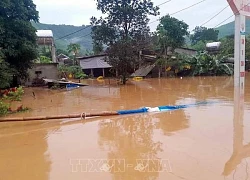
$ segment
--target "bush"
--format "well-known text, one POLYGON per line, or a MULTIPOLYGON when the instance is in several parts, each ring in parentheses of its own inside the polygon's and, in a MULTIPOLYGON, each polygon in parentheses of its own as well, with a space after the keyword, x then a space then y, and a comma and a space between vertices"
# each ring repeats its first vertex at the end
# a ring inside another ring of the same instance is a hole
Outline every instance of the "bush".
POLYGON ((28 108, 23 108, 21 104, 20 108, 19 106, 16 111, 12 111, 10 108, 10 105, 12 101, 20 101, 22 96, 24 93, 24 91, 22 87, 21 86, 17 88, 12 88, 4 90, 0 92, 0 116, 7 115, 5 114, 10 113, 24 111, 28 110, 28 108), (11 101, 9 102, 7 103, 7 101, 11 101), (5 100, 6 102, 4 102, 5 100))
POLYGON ((87 78, 87 75, 83 73, 82 68, 79 66, 70 66, 60 65, 58 69, 60 73, 61 72, 64 72, 72 74, 76 79, 82 79, 87 78))
POLYGON ((24 93, 24 91, 22 87, 21 86, 17 88, 12 88, 8 90, 5 90, 3 94, 3 99, 6 100, 17 101, 21 101, 21 97, 24 93))
POLYGON ((9 104, 5 103, 0 100, 0 116, 6 115, 8 113, 9 109, 9 104))
POLYGON ((49 58, 45 56, 40 56, 39 59, 40 59, 40 63, 52 63, 52 62, 51 58, 49 58))

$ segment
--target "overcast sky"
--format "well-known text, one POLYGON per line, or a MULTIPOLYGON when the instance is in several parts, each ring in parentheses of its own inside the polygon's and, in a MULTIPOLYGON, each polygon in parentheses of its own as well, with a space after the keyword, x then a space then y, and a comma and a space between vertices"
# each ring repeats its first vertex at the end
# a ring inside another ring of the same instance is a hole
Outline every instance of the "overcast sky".
MULTIPOLYGON (((32 0, 37 6, 37 10, 39 11, 40 21, 41 23, 54 24, 63 24, 79 26, 84 25, 88 25, 90 21, 90 17, 94 16, 99 17, 103 14, 96 10, 96 4, 95 0, 32 0)), ((189 30, 193 30, 195 26, 201 25, 225 7, 227 6, 227 0, 207 0, 189 9, 173 15, 175 17, 186 22, 189 26, 189 30)), ((150 17, 151 21, 153 21, 166 14, 170 14, 187 7, 202 0, 173 0, 159 7, 161 15, 157 17, 150 17)), ((223 11, 220 15, 205 25, 205 26, 210 27, 214 27, 221 22, 233 14, 229 6, 227 9, 223 11)), ((168 0, 152 0, 156 6, 168 0)), ((158 22, 150 24, 151 30, 155 30, 158 22)), ((230 22, 234 20, 233 16, 223 24, 230 22)))

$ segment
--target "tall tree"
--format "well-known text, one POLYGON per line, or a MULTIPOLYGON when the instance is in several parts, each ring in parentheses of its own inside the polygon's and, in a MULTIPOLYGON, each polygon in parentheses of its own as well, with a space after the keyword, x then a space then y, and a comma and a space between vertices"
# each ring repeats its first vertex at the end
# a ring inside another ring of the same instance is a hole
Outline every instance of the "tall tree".
POLYGON ((194 28, 194 35, 193 33, 190 37, 192 44, 193 45, 200 41, 206 42, 207 41, 217 41, 218 39, 218 37, 219 31, 212 28, 209 28, 198 26, 194 28))
POLYGON ((168 46, 169 48, 170 46, 172 50, 185 44, 185 35, 188 35, 188 30, 187 32, 188 26, 186 23, 168 15, 166 15, 160 19, 160 23, 157 28, 157 34, 159 39, 159 43, 160 47, 165 55, 166 55, 168 46))
POLYGON ((101 11, 103 14, 107 14, 107 17, 98 19, 94 17, 91 18, 91 22, 93 26, 92 31, 92 37, 95 43, 99 45, 104 44, 108 46, 107 53, 109 57, 107 61, 115 68, 122 77, 123 84, 127 83, 126 82, 126 77, 135 64, 135 60, 138 59, 139 52, 138 51, 138 44, 145 44, 146 37, 148 36, 149 32, 148 21, 149 23, 148 15, 153 15, 155 16, 159 14, 158 9, 160 8, 154 6, 151 0, 111 0, 105 1, 101 0, 97 0, 97 9, 101 11))
POLYGON ((31 67, 33 60, 38 56, 36 45, 36 29, 32 26, 31 21, 38 22, 38 13, 36 10, 36 6, 32 0, 1 0, 0 3, 0 46, 5 57, 5 61, 10 65, 10 67, 15 69, 20 77, 24 77, 27 76, 27 69, 31 67))

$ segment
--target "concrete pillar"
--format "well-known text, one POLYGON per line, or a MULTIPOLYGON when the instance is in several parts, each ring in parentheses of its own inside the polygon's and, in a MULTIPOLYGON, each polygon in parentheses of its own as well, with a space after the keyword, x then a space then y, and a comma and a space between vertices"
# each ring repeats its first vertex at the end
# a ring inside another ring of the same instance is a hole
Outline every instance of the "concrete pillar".
POLYGON ((234 86, 243 88, 244 90, 245 80, 245 16, 241 15, 236 15, 235 18, 235 36, 234 55, 234 86))
POLYGON ((56 53, 55 46, 53 43, 51 49, 52 62, 56 63, 57 62, 56 57, 56 53))

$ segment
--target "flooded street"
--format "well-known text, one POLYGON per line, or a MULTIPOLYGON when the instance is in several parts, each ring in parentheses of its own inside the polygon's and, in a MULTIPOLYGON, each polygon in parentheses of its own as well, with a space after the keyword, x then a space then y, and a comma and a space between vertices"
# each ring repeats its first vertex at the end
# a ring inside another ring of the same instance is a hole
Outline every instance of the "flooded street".
POLYGON ((250 179, 250 74, 246 74, 245 103, 243 108, 234 103, 234 96, 233 77, 211 77, 159 79, 147 79, 140 81, 130 80, 126 86, 119 86, 112 82, 110 86, 108 81, 84 80, 89 86, 70 91, 62 90, 52 90, 37 88, 27 88, 21 104, 33 110, 9 116, 10 117, 23 117, 51 115, 63 115, 87 112, 94 112, 136 109, 147 106, 152 107, 167 105, 185 104, 194 103, 200 101, 216 100, 218 103, 166 112, 92 118, 84 120, 73 119, 27 122, 14 122, 0 123, 0 180, 14 180, 18 179, 29 180, 113 180, 230 180, 245 180, 250 179))

